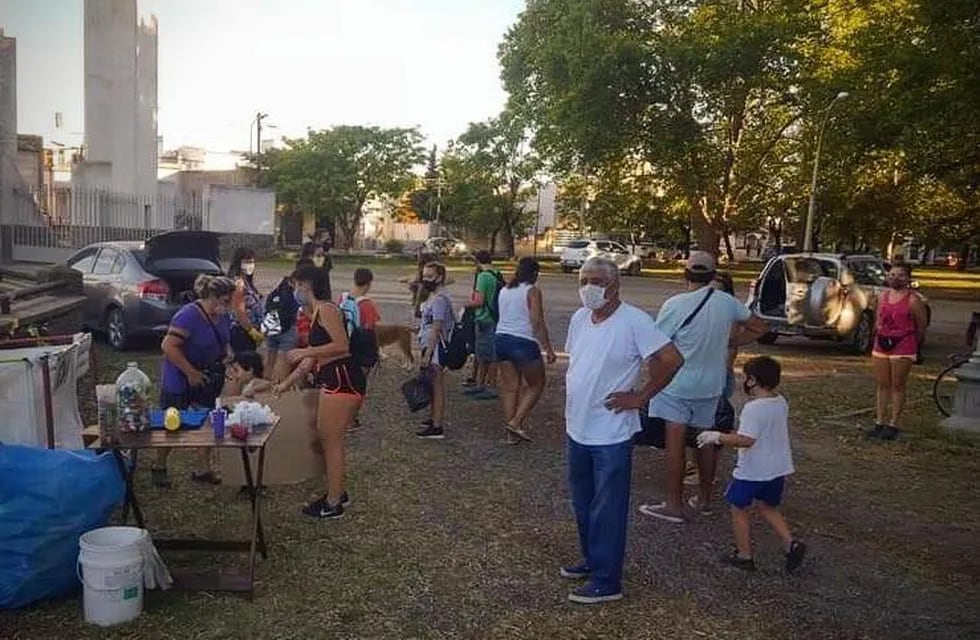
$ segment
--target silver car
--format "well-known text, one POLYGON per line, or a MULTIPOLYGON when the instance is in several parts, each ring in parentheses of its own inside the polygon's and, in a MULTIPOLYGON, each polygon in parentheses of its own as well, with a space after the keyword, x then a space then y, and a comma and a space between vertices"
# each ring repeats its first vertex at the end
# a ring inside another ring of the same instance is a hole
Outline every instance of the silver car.
POLYGON ((562 269, 565 273, 570 273, 580 268, 591 257, 601 257, 613 261, 618 267, 620 272, 629 275, 640 275, 642 271, 642 259, 637 255, 630 253, 628 249, 620 243, 606 240, 579 239, 570 241, 561 253, 560 261, 562 269))
MULTIPOLYGON (((759 341, 771 345, 781 336, 799 335, 815 339, 827 339, 846 342, 858 353, 867 354, 872 350, 878 296, 885 287, 887 266, 878 256, 868 255, 817 253, 792 253, 772 257, 751 285, 746 305, 769 324, 771 331, 759 341)), ((923 296, 928 318, 932 314, 927 301, 923 296)))
POLYGON ((222 274, 219 251, 219 234, 205 231, 174 231, 155 236, 144 242, 107 242, 92 244, 80 250, 68 259, 67 265, 82 274, 86 300, 83 309, 83 323, 89 330, 105 332, 109 344, 117 350, 124 350, 136 337, 159 336, 165 332, 173 315, 180 306, 193 299, 193 282, 199 274, 222 274))

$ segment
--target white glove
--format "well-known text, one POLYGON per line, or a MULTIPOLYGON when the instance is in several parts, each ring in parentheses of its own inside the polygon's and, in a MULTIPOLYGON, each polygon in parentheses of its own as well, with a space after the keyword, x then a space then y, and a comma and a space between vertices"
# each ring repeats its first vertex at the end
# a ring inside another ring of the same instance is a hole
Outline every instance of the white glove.
POLYGON ((697 444, 699 448, 709 445, 720 445, 721 432, 709 430, 710 431, 703 431, 697 435, 697 444))

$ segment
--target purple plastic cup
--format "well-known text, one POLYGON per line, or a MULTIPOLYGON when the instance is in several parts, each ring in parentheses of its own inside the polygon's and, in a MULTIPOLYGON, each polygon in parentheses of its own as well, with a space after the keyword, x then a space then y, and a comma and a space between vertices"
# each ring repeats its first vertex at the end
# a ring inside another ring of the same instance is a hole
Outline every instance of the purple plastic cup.
POLYGON ((223 439, 225 436, 225 426, 226 410, 218 408, 220 409, 215 409, 210 412, 210 419, 212 428, 216 439, 223 439))

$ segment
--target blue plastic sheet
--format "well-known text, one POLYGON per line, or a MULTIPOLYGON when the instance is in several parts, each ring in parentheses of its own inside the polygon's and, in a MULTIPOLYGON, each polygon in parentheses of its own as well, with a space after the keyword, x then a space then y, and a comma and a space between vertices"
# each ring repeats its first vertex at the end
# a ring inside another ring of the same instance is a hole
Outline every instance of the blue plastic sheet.
POLYGON ((77 588, 76 566, 79 538, 83 533, 106 524, 116 506, 123 501, 124 485, 112 455, 82 451, 50 450, 32 447, 0 444, 0 609, 19 608, 39 600, 65 595, 77 588))

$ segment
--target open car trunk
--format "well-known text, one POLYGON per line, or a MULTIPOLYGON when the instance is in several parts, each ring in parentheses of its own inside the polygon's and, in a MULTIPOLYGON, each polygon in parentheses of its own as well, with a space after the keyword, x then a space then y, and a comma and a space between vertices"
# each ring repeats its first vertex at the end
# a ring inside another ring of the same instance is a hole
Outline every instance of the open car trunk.
POLYGON ((193 287, 195 279, 201 274, 218 275, 223 273, 220 260, 219 243, 220 234, 206 231, 175 231, 158 235, 146 241, 144 248, 144 269, 167 283, 170 289, 170 301, 175 304, 182 304, 194 299, 193 287))

